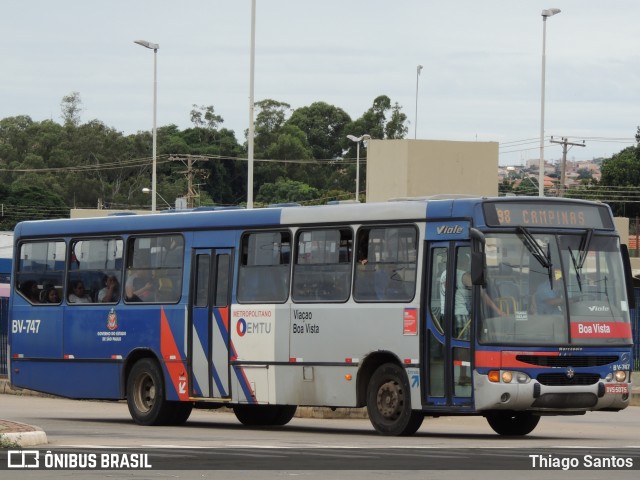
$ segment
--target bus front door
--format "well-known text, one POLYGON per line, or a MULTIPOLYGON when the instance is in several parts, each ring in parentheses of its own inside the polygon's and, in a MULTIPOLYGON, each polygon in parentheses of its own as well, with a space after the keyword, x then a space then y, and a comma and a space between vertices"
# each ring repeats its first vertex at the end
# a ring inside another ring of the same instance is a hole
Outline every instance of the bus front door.
POLYGON ((471 250, 468 242, 434 242, 429 245, 429 293, 427 297, 426 340, 426 404, 434 406, 470 406, 472 394, 472 370, 470 350, 472 307, 472 288, 470 276, 470 258, 471 250))
POLYGON ((190 361, 189 383, 191 397, 200 398, 229 398, 231 394, 229 379, 229 310, 232 273, 231 272, 233 249, 194 249, 192 256, 190 307, 188 327, 188 354, 190 361))

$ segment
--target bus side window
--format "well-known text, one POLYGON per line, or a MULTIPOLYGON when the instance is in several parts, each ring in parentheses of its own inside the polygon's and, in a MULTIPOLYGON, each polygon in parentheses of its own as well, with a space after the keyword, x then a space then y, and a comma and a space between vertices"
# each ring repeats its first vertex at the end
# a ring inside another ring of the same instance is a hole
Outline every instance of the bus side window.
POLYGON ((40 297, 46 289, 53 288, 62 291, 66 252, 66 244, 62 241, 33 241, 20 244, 19 261, 16 270, 16 284, 14 288, 28 301, 33 304, 41 303, 40 297))
POLYGON ((294 268, 292 297, 294 301, 302 302, 311 301, 346 301, 349 297, 349 290, 351 278, 352 230, 346 229, 316 230, 304 230, 299 232, 297 238, 297 247, 294 268))
POLYGON ((158 268, 154 271, 154 275, 157 285, 156 300, 163 302, 177 302, 181 296, 184 255, 184 238, 180 235, 174 235, 167 237, 161 237, 159 242, 161 246, 159 250, 158 268))
POLYGON ((90 303, 117 303, 120 297, 122 274, 123 240, 118 238, 93 238, 74 240, 70 246, 70 253, 68 261, 69 269, 67 280, 67 298, 70 303, 81 303, 71 287, 80 281, 84 288, 83 299, 85 295, 90 303))
POLYGON ((354 300, 359 301, 383 301, 394 302, 409 301, 414 297, 415 289, 417 262, 417 235, 415 227, 361 228, 358 232, 357 240, 358 250, 354 287, 354 300))
POLYGON ((237 297, 239 302, 243 303, 262 302, 280 303, 285 302, 288 296, 291 249, 291 234, 287 231, 279 231, 277 232, 257 232, 244 235, 242 239, 242 250, 237 297))

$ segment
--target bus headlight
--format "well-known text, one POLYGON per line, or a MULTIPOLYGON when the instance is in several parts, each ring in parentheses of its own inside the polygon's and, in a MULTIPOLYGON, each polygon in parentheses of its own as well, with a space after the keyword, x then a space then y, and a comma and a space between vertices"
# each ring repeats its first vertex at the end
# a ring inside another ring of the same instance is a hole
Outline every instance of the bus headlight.
POLYGON ((627 377, 626 372, 621 370, 618 370, 613 374, 615 381, 620 382, 625 382, 627 377))
POLYGON ((488 378, 490 382, 497 383, 515 383, 524 384, 530 382, 530 377, 526 373, 522 372, 504 370, 502 371, 493 370, 488 373, 488 378))

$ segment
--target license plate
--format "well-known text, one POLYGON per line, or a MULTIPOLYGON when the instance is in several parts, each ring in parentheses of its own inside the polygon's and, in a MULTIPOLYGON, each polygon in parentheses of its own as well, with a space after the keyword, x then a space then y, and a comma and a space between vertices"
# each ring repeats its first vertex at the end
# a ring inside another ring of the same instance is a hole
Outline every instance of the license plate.
POLYGON ((605 389, 606 393, 613 394, 627 394, 628 392, 628 385, 626 384, 607 384, 605 389))

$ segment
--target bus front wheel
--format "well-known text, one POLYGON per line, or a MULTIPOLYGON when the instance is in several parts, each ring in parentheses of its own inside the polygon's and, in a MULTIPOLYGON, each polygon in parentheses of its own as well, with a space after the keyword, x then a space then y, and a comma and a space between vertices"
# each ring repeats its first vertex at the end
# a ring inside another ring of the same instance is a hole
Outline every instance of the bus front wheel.
POLYGON ((528 434, 535 429, 540 420, 540 416, 527 412, 494 412, 486 415, 486 419, 493 430, 499 435, 512 436, 523 436, 528 434))
POLYGON ((135 363, 127 380, 127 403, 131 416, 136 423, 147 426, 158 425, 178 425, 184 423, 188 418, 192 409, 192 404, 183 402, 167 401, 165 397, 165 391, 161 368, 155 360, 148 358, 144 358, 135 363))
POLYGON ((424 414, 411 408, 410 388, 408 379, 403 368, 393 363, 382 364, 375 372, 370 379, 367 389, 367 409, 371 423, 379 434, 393 436, 404 436, 411 435, 419 429, 424 419, 424 414))

